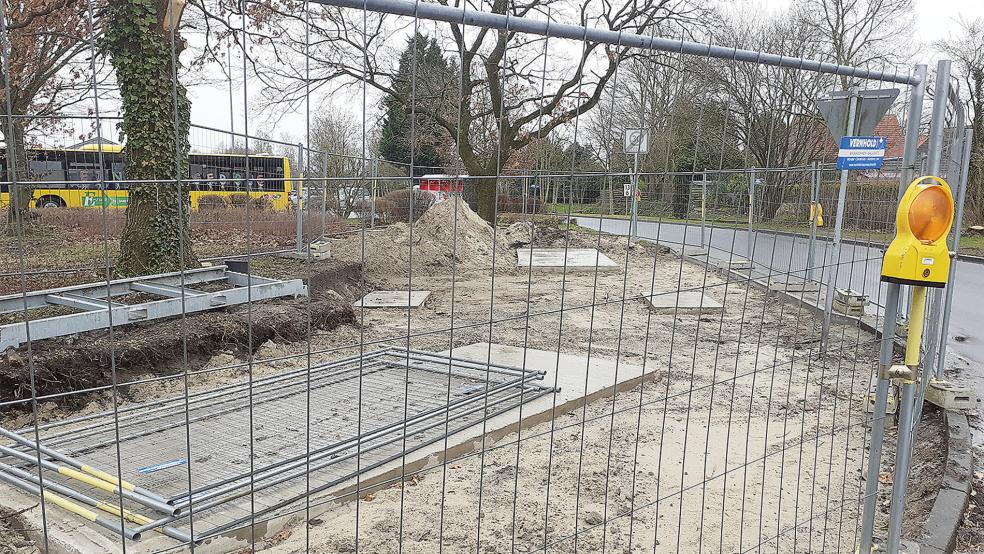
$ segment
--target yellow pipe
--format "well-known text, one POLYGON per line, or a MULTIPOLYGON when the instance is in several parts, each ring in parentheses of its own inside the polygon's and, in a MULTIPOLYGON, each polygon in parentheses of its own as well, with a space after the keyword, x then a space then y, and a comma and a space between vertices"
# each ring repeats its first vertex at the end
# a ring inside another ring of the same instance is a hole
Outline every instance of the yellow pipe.
POLYGON ((98 514, 71 501, 47 490, 43 490, 44 499, 72 513, 74 513, 91 521, 95 522, 98 518, 98 514))
POLYGON ((111 493, 116 493, 118 489, 115 485, 93 476, 81 472, 74 469, 62 466, 57 466, 58 473, 64 476, 84 483, 89 485, 111 493))
POLYGON ((907 336, 905 358, 905 365, 911 368, 915 369, 919 364, 921 341, 924 320, 926 296, 926 287, 920 286, 915 286, 912 290, 912 300, 910 308, 908 332, 907 336))
POLYGON ((132 492, 136 489, 136 486, 126 481, 121 481, 116 477, 110 474, 87 465, 81 465, 81 470, 86 473, 107 482, 121 487, 132 492))

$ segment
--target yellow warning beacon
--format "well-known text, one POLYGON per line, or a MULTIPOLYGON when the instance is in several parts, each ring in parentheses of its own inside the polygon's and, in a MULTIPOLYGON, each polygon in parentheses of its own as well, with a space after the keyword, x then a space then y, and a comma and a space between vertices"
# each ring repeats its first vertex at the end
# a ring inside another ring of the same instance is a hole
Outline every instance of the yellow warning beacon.
POLYGON ((950 266, 950 255, 946 242, 954 217, 954 202, 949 185, 941 178, 933 176, 924 176, 913 181, 900 201, 896 218, 896 235, 884 255, 881 273, 881 281, 911 285, 942 288, 947 284, 950 266))

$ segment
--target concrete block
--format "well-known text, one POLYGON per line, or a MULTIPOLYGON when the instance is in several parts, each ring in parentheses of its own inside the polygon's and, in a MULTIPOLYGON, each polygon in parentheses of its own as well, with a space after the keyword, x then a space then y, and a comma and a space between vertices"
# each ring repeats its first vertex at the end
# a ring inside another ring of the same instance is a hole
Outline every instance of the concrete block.
POLYGON ((416 290, 414 291, 375 291, 368 294, 352 305, 358 309, 362 307, 371 308, 416 308, 422 306, 431 293, 429 290, 416 290))
POLYGON ((671 313, 675 311, 692 313, 693 312, 723 312, 724 306, 713 298, 698 291, 674 291, 661 293, 646 297, 645 300, 649 307, 655 311, 671 313))
POLYGON ((863 316, 865 312, 865 308, 864 305, 853 305, 844 303, 835 298, 833 302, 833 310, 844 315, 855 316, 863 316))
POLYGON ((972 388, 951 383, 947 381, 939 379, 932 379, 930 382, 926 392, 926 400, 946 410, 969 410, 976 408, 976 396, 972 388))
POLYGON ((620 267, 606 255, 591 248, 577 249, 551 248, 517 249, 517 267, 526 268, 531 266, 536 269, 573 270, 587 269, 596 270, 616 270, 620 267))
MULTIPOLYGON (((886 414, 892 414, 896 413, 898 404, 898 396, 897 389, 894 385, 890 385, 888 397, 887 401, 886 414)), ((864 409, 865 413, 874 413, 875 409, 876 390, 877 385, 873 383, 870 389, 864 400, 864 409)))
POLYGON ((862 308, 868 304, 868 297, 863 293, 849 289, 835 289, 835 296, 834 300, 848 306, 856 307, 860 306, 862 308))

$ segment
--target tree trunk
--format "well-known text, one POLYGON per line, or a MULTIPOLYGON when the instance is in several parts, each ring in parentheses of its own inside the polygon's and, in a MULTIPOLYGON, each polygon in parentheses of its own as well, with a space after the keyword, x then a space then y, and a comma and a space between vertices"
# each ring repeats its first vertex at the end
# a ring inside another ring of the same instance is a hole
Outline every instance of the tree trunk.
POLYGON ((25 139, 25 127, 24 120, 20 118, 12 118, 8 132, 13 132, 8 143, 7 181, 17 181, 16 185, 11 184, 9 199, 10 204, 7 213, 6 233, 12 235, 29 232, 32 227, 32 222, 30 210, 33 197, 33 187, 24 183, 32 180, 29 168, 25 139))
POLYGON ((478 203, 479 207, 478 214, 486 221, 493 223, 496 215, 496 178, 481 178, 475 180, 478 194, 478 203))
POLYGON ((146 181, 131 184, 125 223, 121 239, 120 254, 116 269, 120 275, 135 275, 175 271, 181 268, 197 266, 197 261, 191 250, 188 189, 180 179, 186 174, 189 148, 190 106, 185 89, 174 76, 177 72, 171 59, 178 59, 180 51, 172 53, 172 38, 176 48, 183 44, 183 40, 165 31, 162 23, 168 2, 164 0, 110 0, 104 12, 108 25, 103 41, 117 75, 122 99, 123 119, 120 128, 126 139, 124 159, 127 180, 146 181))

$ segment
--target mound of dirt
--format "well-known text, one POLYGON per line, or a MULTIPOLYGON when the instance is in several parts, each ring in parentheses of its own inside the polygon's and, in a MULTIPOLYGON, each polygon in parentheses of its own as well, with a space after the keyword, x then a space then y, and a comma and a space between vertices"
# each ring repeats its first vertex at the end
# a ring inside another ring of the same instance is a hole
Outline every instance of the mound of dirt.
POLYGON ((369 281, 377 285, 392 283, 405 283, 412 264, 412 276, 448 275, 454 263, 458 272, 490 269, 494 265, 498 268, 513 268, 516 263, 515 253, 501 236, 497 236, 492 227, 478 215, 459 197, 433 205, 411 226, 404 223, 396 223, 377 230, 371 230, 331 241, 331 257, 338 262, 362 263, 369 281))

